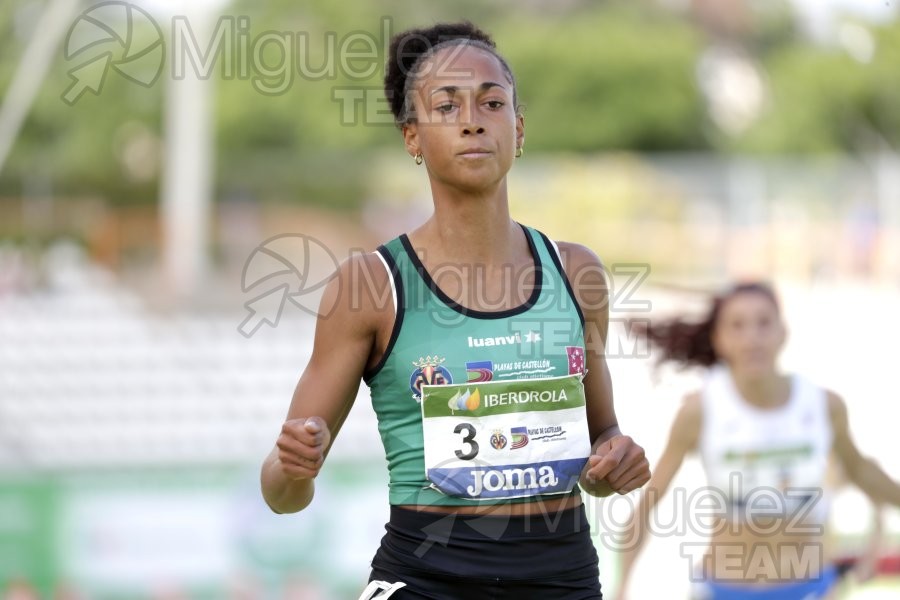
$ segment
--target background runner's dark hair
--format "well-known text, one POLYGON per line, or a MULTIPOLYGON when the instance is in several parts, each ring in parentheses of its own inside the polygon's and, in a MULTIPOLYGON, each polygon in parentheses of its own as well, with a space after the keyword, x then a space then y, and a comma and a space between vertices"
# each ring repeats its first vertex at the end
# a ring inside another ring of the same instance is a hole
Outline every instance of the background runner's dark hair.
POLYGON ((496 50, 496 46, 491 36, 468 21, 452 23, 440 23, 428 28, 414 28, 399 33, 393 36, 389 47, 389 56, 385 70, 384 89, 397 125, 399 126, 412 120, 412 105, 407 100, 409 90, 413 88, 418 70, 426 57, 434 53, 435 49, 457 44, 469 44, 489 52, 498 59, 513 89, 513 103, 515 110, 519 110, 514 76, 506 61, 496 50))
POLYGON ((653 322, 635 319, 629 321, 632 335, 646 336, 651 345, 659 352, 656 359, 657 365, 667 362, 673 362, 683 367, 696 366, 710 366, 716 363, 719 358, 713 349, 711 337, 723 305, 732 298, 741 294, 758 294, 768 299, 780 314, 780 306, 775 293, 770 285, 762 282, 748 282, 735 285, 724 292, 713 297, 705 316, 700 320, 690 320, 680 317, 653 322))

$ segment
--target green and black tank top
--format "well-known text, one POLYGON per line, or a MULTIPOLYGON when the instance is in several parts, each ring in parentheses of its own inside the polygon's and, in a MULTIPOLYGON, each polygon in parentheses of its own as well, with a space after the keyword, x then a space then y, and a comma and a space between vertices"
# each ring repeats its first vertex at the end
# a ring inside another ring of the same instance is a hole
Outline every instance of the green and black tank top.
MULTIPOLYGON (((364 379, 369 387, 388 464, 390 481, 389 501, 393 505, 461 505, 484 504, 486 500, 476 500, 444 494, 431 486, 425 474, 422 413, 420 405, 422 385, 509 381, 558 377, 584 372, 584 317, 563 269, 556 245, 539 231, 522 225, 534 262, 534 286, 526 302, 518 307, 501 311, 480 311, 465 307, 445 295, 425 269, 405 233, 380 247, 376 251, 391 276, 396 316, 389 342, 381 361, 365 373, 364 379)), ((532 496, 524 498, 499 498, 487 503, 526 502, 548 497, 532 496)), ((577 484, 570 494, 579 493, 577 484)))

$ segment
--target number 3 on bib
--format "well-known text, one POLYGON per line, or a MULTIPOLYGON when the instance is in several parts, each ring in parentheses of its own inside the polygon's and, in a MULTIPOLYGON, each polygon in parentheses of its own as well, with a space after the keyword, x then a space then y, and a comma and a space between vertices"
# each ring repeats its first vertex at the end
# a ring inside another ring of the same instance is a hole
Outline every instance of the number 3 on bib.
POLYGON ((478 455, 479 447, 478 443, 474 440, 476 431, 472 424, 468 423, 458 423, 454 429, 454 433, 464 433, 466 437, 462 438, 462 442, 469 445, 469 451, 465 452, 458 450, 455 451, 456 456, 461 460, 472 460, 478 455))

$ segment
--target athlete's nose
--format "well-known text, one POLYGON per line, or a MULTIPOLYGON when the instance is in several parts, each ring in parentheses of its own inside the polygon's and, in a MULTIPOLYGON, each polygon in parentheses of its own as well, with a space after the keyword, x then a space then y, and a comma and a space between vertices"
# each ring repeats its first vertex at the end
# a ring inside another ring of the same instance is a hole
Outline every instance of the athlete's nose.
POLYGON ((477 108, 474 102, 464 102, 460 108, 460 120, 461 132, 463 136, 475 134, 483 134, 485 131, 484 127, 477 122, 477 108))

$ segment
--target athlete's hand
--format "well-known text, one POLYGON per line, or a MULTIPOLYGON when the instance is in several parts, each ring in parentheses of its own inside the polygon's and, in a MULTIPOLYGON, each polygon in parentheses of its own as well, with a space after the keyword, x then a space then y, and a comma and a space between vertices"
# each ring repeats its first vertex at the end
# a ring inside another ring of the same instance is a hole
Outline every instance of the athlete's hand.
POLYGON ((649 463, 645 456, 644 448, 635 443, 633 439, 625 435, 616 435, 598 446, 588 460, 584 477, 589 483, 604 481, 612 491, 622 494, 628 493, 646 484, 650 478, 649 463))
POLYGON ((307 417, 309 418, 290 419, 283 424, 281 433, 276 442, 278 450, 278 457, 282 470, 286 476, 292 479, 310 479, 317 476, 325 458, 325 452, 330 443, 331 435, 326 423, 321 417, 307 417))

